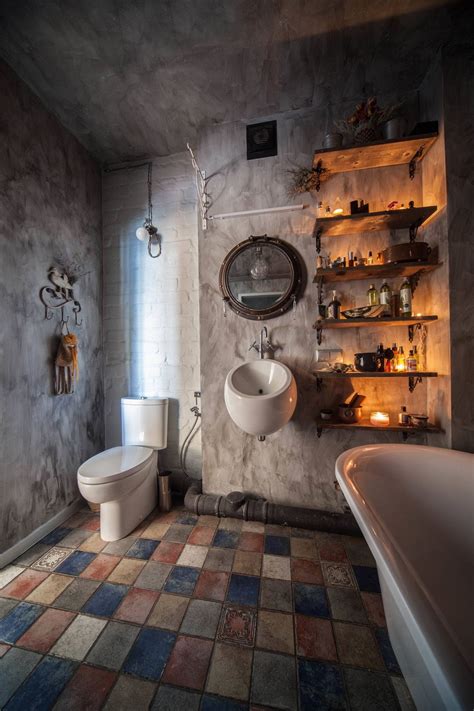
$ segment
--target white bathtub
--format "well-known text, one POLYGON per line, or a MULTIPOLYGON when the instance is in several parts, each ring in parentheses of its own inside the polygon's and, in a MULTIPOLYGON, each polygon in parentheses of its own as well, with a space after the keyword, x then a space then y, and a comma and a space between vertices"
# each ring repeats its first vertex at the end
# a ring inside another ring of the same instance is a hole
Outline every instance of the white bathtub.
POLYGON ((428 711, 470 709, 474 708, 474 623, 473 619, 474 599, 473 571, 474 553, 474 455, 450 450, 422 446, 389 444, 356 447, 342 454, 336 461, 336 477, 376 560, 380 580, 390 639, 399 663, 418 709, 428 711))

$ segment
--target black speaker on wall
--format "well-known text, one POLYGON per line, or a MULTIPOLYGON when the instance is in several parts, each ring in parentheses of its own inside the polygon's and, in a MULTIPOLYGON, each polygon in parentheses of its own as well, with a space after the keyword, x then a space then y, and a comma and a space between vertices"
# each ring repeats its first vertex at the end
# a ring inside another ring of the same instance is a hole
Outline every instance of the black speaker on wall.
POLYGON ((273 120, 256 124, 247 125, 246 129, 247 137, 247 160, 259 158, 263 158, 277 155, 277 121, 273 120))

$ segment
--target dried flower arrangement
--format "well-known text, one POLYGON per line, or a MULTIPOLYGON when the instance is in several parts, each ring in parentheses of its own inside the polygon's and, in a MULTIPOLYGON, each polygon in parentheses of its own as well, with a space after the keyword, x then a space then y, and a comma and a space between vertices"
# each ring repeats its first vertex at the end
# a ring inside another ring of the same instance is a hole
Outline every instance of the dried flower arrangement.
POLYGON ((361 145, 376 140, 380 132, 381 126, 396 115, 402 104, 398 103, 382 109, 378 106, 376 97, 370 97, 368 100, 357 105, 352 115, 343 120, 336 121, 334 125, 339 132, 343 134, 350 143, 361 145))
POLYGON ((320 179, 315 169, 311 168, 309 169, 305 167, 298 167, 300 168, 288 170, 287 173, 291 176, 290 180, 290 184, 288 188, 288 196, 291 198, 303 193, 309 192, 317 190, 317 184, 320 179))

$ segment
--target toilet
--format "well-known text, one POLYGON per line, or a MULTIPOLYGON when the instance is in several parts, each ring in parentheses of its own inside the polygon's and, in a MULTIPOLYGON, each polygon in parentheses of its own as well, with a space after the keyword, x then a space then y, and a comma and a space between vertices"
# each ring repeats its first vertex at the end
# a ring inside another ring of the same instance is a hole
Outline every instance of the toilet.
POLYGON ((157 480, 158 468, 158 450, 167 448, 168 398, 141 398, 123 397, 121 402, 122 446, 111 448, 90 458, 79 467, 77 475, 78 485, 81 494, 89 502, 100 504, 100 535, 104 541, 114 541, 126 536, 156 507, 158 498, 157 480))

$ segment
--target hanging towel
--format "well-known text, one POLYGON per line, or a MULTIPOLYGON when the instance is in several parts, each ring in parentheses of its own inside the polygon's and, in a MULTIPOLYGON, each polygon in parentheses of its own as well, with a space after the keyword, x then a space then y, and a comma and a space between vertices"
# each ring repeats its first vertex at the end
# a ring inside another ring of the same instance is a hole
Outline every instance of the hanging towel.
POLYGON ((79 376, 78 368, 77 337, 73 334, 69 333, 61 336, 60 342, 55 360, 54 386, 56 395, 65 394, 70 394, 74 392, 74 385, 79 376))

